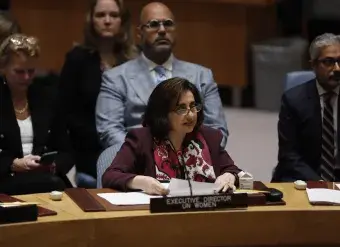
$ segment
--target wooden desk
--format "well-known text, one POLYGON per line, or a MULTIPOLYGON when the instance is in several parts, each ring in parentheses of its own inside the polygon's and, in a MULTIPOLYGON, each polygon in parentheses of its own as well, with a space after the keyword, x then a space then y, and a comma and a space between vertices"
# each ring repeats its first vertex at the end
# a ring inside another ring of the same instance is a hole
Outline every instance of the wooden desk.
POLYGON ((340 219, 340 206, 311 206, 307 199, 305 191, 298 191, 294 189, 292 184, 271 184, 268 186, 278 188, 284 192, 284 198, 287 202, 287 206, 250 207, 246 210, 183 213, 169 214, 151 214, 147 211, 131 211, 84 213, 66 194, 61 202, 54 202, 48 199, 48 194, 42 194, 19 196, 19 198, 29 201, 39 201, 46 207, 58 212, 57 216, 40 217, 37 222, 6 225, 0 226, 0 246, 64 246, 141 246, 145 244, 149 246, 295 246, 322 247, 340 245, 340 237, 338 226, 340 219))
MULTIPOLYGON (((178 40, 175 54, 178 58, 203 65, 212 69, 215 79, 220 86, 245 87, 248 82, 248 48, 250 43, 271 37, 276 34, 276 17, 275 0, 164 0, 163 2, 169 6, 175 15, 178 28, 178 40)), ((24 32, 39 37, 42 46, 41 67, 59 71, 64 61, 64 54, 71 49, 73 42, 81 42, 83 26, 88 1, 80 0, 57 1, 35 0, 11 0, 11 10, 22 27, 24 32)), ((130 10, 134 26, 139 25, 139 17, 141 9, 150 0, 128 0, 124 2, 130 10)))

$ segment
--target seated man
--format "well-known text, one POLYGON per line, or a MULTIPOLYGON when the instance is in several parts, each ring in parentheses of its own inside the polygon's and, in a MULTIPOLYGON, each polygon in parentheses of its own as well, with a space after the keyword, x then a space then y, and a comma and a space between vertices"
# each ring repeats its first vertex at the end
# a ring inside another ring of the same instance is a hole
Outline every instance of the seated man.
POLYGON ((337 159, 338 155, 338 144, 339 136, 337 132, 340 122, 338 118, 339 101, 338 101, 340 77, 340 37, 332 34, 324 34, 315 38, 310 47, 310 56, 313 69, 317 78, 291 89, 284 93, 281 106, 278 125, 279 143, 278 165, 275 170, 273 176, 272 181, 277 182, 291 182, 296 180, 313 181, 323 180, 328 181, 339 181, 338 170, 339 163, 337 159))
MULTIPOLYGON (((151 93, 158 83, 166 79, 174 77, 180 77, 192 81, 200 91, 204 104, 204 125, 212 127, 221 131, 223 135, 223 140, 221 145, 225 147, 228 134, 227 127, 223 110, 216 83, 214 81, 211 70, 201 66, 176 59, 172 53, 176 35, 176 26, 173 14, 164 4, 155 2, 147 5, 143 8, 140 18, 140 24, 138 28, 138 36, 141 42, 142 54, 137 58, 104 73, 100 92, 97 100, 96 113, 96 125, 102 145, 106 148, 111 146, 115 146, 114 150, 117 151, 123 143, 128 130, 137 127, 141 127, 142 116, 145 110, 148 99, 151 93)), ((110 158, 104 166, 98 162, 98 181, 101 181, 101 174, 110 164, 112 160, 112 153, 109 153, 110 158)))

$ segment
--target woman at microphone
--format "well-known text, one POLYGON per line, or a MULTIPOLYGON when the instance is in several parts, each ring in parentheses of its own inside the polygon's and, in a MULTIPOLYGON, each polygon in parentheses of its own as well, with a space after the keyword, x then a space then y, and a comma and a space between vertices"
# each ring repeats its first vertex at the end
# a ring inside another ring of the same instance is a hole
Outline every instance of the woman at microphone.
POLYGON ((126 191, 138 189, 143 190, 148 194, 165 195, 169 193, 160 182, 170 181, 171 178, 187 179, 195 181, 216 183, 221 191, 225 192, 229 188, 233 188, 238 181, 238 173, 242 171, 236 166, 226 151, 219 146, 223 136, 220 131, 202 125, 204 115, 202 101, 198 89, 186 79, 178 78, 174 78, 163 81, 156 87, 150 96, 143 120, 143 127, 130 130, 127 135, 124 143, 111 164, 102 177, 103 186, 122 191, 126 191))

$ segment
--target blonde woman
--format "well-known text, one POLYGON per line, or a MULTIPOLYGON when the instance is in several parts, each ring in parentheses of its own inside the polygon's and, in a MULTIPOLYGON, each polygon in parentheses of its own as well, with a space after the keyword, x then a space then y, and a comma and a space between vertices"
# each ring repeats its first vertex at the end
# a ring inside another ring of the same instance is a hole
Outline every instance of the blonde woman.
POLYGON ((70 146, 66 130, 61 129, 62 124, 56 117, 56 106, 57 86, 50 83, 43 83, 33 82, 38 64, 40 49, 37 39, 21 34, 13 34, 4 40, 0 47, 0 71, 2 78, 0 85, 0 193, 15 194, 21 194, 47 192, 54 190, 63 190, 69 183, 65 175, 73 163, 72 158, 69 153, 70 146), (58 152, 54 160, 48 164, 40 164, 41 155, 53 151, 58 152))

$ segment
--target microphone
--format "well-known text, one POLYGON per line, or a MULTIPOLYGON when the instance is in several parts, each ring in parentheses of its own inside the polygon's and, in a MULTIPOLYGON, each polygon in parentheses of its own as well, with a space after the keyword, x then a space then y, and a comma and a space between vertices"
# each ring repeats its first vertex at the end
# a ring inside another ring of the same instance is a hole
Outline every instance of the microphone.
POLYGON ((186 167, 184 159, 182 150, 180 151, 179 152, 180 153, 179 155, 182 161, 182 163, 179 159, 178 156, 178 151, 177 153, 176 151, 173 144, 172 143, 170 139, 168 139, 168 140, 170 144, 171 148, 174 152, 178 161, 179 165, 182 166, 183 170, 184 170, 184 174, 185 178, 188 182, 190 194, 190 196, 193 196, 192 185, 189 177, 189 173, 186 167))
POLYGON ((190 192, 190 196, 193 196, 192 186, 191 181, 189 177, 189 173, 187 169, 183 155, 183 153, 184 152, 180 151, 180 156, 182 160, 183 164, 182 165, 184 169, 185 176, 188 182, 190 192))

